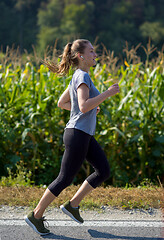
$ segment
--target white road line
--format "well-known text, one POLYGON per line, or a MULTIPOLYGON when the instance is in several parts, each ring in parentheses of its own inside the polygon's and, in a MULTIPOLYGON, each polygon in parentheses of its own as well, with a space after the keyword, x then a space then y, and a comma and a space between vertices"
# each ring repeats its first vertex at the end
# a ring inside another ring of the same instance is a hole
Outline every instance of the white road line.
MULTIPOLYGON (((66 220, 48 220, 49 226, 76 226, 95 227, 102 227, 106 226, 113 227, 151 227, 164 227, 164 222, 160 221, 133 221, 122 221, 118 220, 118 221, 115 220, 111 221, 113 220, 107 221, 109 220, 103 221, 86 221, 82 224, 79 224, 73 221, 66 220)), ((0 225, 12 226, 13 225, 18 226, 22 226, 27 225, 25 221, 23 220, 5 220, 0 219, 0 225)))

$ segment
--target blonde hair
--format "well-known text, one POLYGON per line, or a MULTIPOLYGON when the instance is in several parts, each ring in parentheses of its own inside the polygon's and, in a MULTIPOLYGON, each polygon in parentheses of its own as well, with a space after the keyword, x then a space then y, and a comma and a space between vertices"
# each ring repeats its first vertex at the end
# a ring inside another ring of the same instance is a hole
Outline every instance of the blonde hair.
POLYGON ((78 39, 74 41, 72 42, 74 43, 68 43, 64 48, 64 50, 62 56, 61 62, 57 65, 52 62, 50 63, 46 61, 42 61, 52 72, 60 74, 64 74, 68 73, 69 70, 71 66, 75 67, 78 66, 79 61, 78 60, 78 53, 83 54, 87 44, 90 43, 88 40, 82 39, 78 39))

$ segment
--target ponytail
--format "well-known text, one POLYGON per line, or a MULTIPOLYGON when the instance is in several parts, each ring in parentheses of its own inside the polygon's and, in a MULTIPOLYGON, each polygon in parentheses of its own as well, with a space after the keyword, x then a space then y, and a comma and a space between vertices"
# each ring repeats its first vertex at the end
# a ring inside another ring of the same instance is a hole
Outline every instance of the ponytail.
POLYGON ((68 43, 65 47, 62 55, 62 59, 58 66, 57 64, 56 66, 53 62, 50 63, 46 61, 42 60, 42 63, 46 65, 52 72, 60 74, 64 74, 68 73, 71 66, 78 66, 78 61, 77 54, 80 53, 82 54, 83 53, 87 43, 89 43, 89 41, 84 39, 79 39, 77 40, 76 40, 72 43, 68 43))
POLYGON ((72 43, 68 43, 65 47, 62 55, 62 59, 60 64, 59 66, 58 73, 63 73, 61 74, 65 73, 68 73, 69 70, 71 65, 72 65, 71 56, 71 51, 72 43))

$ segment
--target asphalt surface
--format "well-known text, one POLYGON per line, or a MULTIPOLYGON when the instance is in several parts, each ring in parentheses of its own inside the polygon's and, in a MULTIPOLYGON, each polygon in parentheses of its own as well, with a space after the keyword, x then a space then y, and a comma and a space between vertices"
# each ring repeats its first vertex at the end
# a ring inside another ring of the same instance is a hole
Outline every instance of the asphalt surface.
POLYGON ((46 217, 48 221, 51 233, 46 236, 41 236, 34 232, 25 222, 23 218, 23 213, 28 213, 30 209, 18 208, 13 208, 0 206, 0 240, 28 240, 51 239, 74 240, 91 240, 95 239, 100 240, 106 239, 117 240, 164 240, 164 224, 163 220, 162 215, 160 211, 156 211, 152 209, 148 212, 142 211, 131 211, 105 210, 102 212, 97 212, 93 211, 89 212, 80 212, 85 221, 84 224, 79 224, 73 221, 58 210, 55 209, 51 210, 51 209, 46 212, 46 217))
POLYGON ((36 233, 27 225, 23 225, 23 219, 21 224, 5 225, 0 225, 0 240, 28 240, 51 239, 73 240, 77 240, 105 239, 126 240, 162 240, 162 226, 161 222, 158 222, 159 226, 152 226, 153 224, 157 224, 157 222, 151 222, 150 227, 148 221, 144 222, 138 221, 136 222, 136 226, 134 226, 135 222, 134 221, 131 227, 126 221, 117 222, 116 226, 113 226, 114 224, 107 226, 107 222, 103 221, 98 221, 94 227, 92 223, 87 221, 88 224, 83 226, 76 225, 72 223, 73 226, 71 226, 71 223, 67 225, 67 222, 63 223, 63 221, 60 227, 60 222, 56 221, 58 226, 55 226, 54 222, 49 228, 51 232, 49 235, 44 236, 40 236, 36 233))

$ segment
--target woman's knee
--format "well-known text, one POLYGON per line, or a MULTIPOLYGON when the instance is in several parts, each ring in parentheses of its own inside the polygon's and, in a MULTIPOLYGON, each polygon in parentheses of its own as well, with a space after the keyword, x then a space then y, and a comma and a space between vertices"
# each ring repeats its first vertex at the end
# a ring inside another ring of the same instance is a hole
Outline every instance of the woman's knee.
POLYGON ((70 185, 73 181, 73 177, 71 176, 63 175, 65 176, 59 177, 58 182, 62 187, 64 189, 70 185))
POLYGON ((57 196, 67 187, 73 182, 73 178, 71 177, 61 176, 59 175, 48 187, 49 190, 56 196, 57 196))

